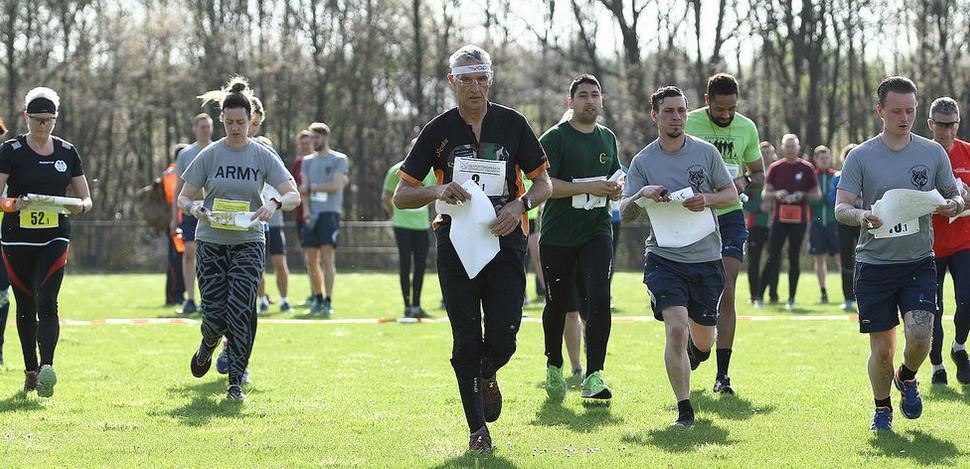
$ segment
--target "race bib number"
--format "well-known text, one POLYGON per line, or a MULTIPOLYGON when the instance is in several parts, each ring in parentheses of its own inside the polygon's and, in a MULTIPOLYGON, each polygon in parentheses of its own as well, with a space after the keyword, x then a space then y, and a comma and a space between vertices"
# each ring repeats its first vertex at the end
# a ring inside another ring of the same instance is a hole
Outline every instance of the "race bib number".
POLYGON ((469 180, 474 181, 483 191, 488 196, 501 196, 505 194, 506 174, 506 162, 502 161, 497 161, 475 158, 455 157, 452 180, 459 184, 463 184, 469 180))
MULTIPOLYGON (((213 202, 212 212, 245 212, 249 211, 250 203, 247 201, 240 201, 216 198, 213 202)), ((223 224, 211 217, 209 223, 211 227, 219 229, 237 231, 248 231, 248 227, 241 227, 234 224, 230 224, 228 219, 223 224)))
POLYGON ((34 229, 42 229, 55 228, 59 226, 59 217, 57 212, 34 210, 22 210, 20 213, 20 224, 21 228, 34 229))
POLYGON ((786 223, 803 223, 803 207, 800 205, 791 205, 781 204, 779 207, 779 222, 786 223))
POLYGON ((735 179, 740 176, 741 172, 740 173, 741 168, 740 164, 732 163, 728 163, 724 162, 731 179, 735 179))
POLYGON ((883 226, 871 232, 876 239, 897 238, 919 233, 920 229, 919 224, 919 219, 917 218, 905 222, 890 226, 883 226))
MULTIPOLYGON (((572 204, 572 208, 577 209, 592 210, 590 209, 605 207, 607 202, 607 198, 592 195, 588 193, 579 194, 573 195, 571 200, 572 204)), ((604 175, 599 177, 575 178, 571 182, 580 183, 595 181, 602 181, 607 179, 604 175)))

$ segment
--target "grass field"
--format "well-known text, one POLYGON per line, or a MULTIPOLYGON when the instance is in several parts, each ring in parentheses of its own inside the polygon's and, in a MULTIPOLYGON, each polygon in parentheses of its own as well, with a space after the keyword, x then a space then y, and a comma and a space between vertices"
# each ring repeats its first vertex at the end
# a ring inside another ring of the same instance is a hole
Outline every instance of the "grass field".
MULTIPOLYGON (((489 426, 497 449, 491 456, 466 455, 467 434, 449 361, 451 338, 448 324, 262 324, 250 368, 254 382, 241 406, 225 401, 225 378, 214 372, 199 380, 188 372, 188 361, 200 337, 196 325, 103 325, 62 327, 56 365, 60 381, 53 399, 21 396, 21 356, 14 326, 8 328, 4 350, 7 364, 0 372, 0 465, 5 467, 52 466, 501 467, 910 466, 917 465, 970 466, 970 443, 965 434, 970 417, 970 393, 962 386, 930 387, 928 365, 919 371, 926 410, 918 421, 904 420, 897 410, 894 434, 876 436, 868 431, 872 404, 865 368, 868 344, 849 320, 788 321, 742 321, 731 371, 739 395, 721 397, 710 392, 715 366, 706 362, 694 375, 693 396, 700 423, 687 430, 670 429, 676 407, 662 366, 663 328, 656 322, 617 322, 613 328, 605 375, 616 395, 610 406, 584 406, 574 388, 561 405, 545 401, 541 324, 524 322, 513 361, 498 374, 506 401, 501 420, 489 426)), ((172 317, 172 308, 161 308, 160 275, 93 276, 69 275, 61 299, 62 317, 72 319, 172 317)), ((356 274, 339 277, 335 317, 391 317, 399 314, 396 275, 356 274)), ((615 299, 620 315, 646 315, 644 290, 637 274, 621 274, 616 278, 615 299)), ((836 307, 812 307, 817 295, 814 278, 804 276, 799 302, 810 308, 797 312, 741 306, 740 314, 769 314, 781 319, 813 314, 840 314, 836 307)), ((425 305, 438 304, 436 278, 428 277, 425 305)), ((306 293, 305 277, 297 277, 291 297, 299 301, 306 293)), ((838 279, 832 276, 830 294, 838 300, 838 279)), ((541 308, 530 305, 527 314, 539 317, 541 308)), ((299 312, 270 318, 303 317, 299 312)), ((953 325, 947 324, 948 344, 953 325)))

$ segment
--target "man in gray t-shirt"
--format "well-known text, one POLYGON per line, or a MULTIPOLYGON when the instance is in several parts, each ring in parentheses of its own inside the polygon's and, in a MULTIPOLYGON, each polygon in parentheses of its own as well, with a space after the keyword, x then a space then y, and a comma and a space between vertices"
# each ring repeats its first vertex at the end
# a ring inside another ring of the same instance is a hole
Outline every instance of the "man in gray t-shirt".
POLYGON ((304 249, 314 298, 311 302, 311 313, 319 313, 329 317, 333 310, 331 299, 336 272, 335 267, 335 252, 337 244, 344 188, 349 181, 349 161, 346 155, 329 149, 330 128, 322 123, 314 123, 308 128, 314 135, 315 153, 305 157, 301 164, 301 185, 300 190, 303 195, 303 207, 304 225, 301 242, 304 249))
POLYGON ((639 152, 632 161, 624 186, 624 198, 621 202, 621 215, 625 223, 636 220, 644 212, 636 200, 646 197, 660 203, 680 203, 688 210, 710 216, 715 228, 710 234, 693 243, 678 248, 661 246, 653 227, 670 222, 662 219, 650 220, 651 230, 646 242, 646 260, 644 278, 650 296, 655 318, 665 323, 666 337, 665 365, 678 405, 677 425, 686 426, 694 423, 694 412, 689 399, 691 371, 708 358, 715 338, 718 304, 724 285, 724 272, 721 260, 721 243, 713 208, 726 208, 736 204, 738 193, 719 152, 713 145, 683 133, 687 118, 687 99, 678 88, 669 86, 658 89, 651 97, 652 107, 651 116, 658 126, 659 138, 639 152), (682 202, 671 202, 670 193, 691 187, 694 195, 682 202))
POLYGON ((921 415, 922 405, 915 374, 928 354, 932 337, 933 316, 937 310, 937 281, 933 251, 931 214, 898 224, 876 237, 868 229, 881 229, 883 221, 873 215, 871 208, 890 189, 929 191, 936 189, 948 200, 935 211, 943 216, 953 216, 963 210, 964 202, 958 191, 946 153, 939 144, 911 133, 917 106, 916 87, 908 78, 890 76, 879 85, 877 111, 883 122, 883 131, 877 136, 856 147, 847 155, 838 187, 835 213, 838 221, 851 226, 863 226, 856 251, 855 292, 858 305, 860 332, 869 334, 871 351, 868 370, 876 407, 871 428, 875 430, 892 430, 891 383, 901 392, 900 408, 905 417, 915 419, 921 415), (894 372, 893 364, 900 313, 902 313, 906 338, 903 364, 894 372), (862 195, 862 208, 855 208, 857 193, 862 195))
MULTIPOLYGON (((182 272, 187 298, 178 313, 185 315, 196 313, 198 308, 195 303, 195 289, 197 254, 197 247, 195 241, 195 234, 198 221, 194 216, 184 214, 177 208, 178 203, 173 203, 172 212, 172 220, 170 226, 171 234, 175 234, 176 228, 180 228, 184 245, 184 251, 182 257, 182 272)), ((182 175, 201 150, 210 145, 213 131, 213 121, 207 113, 200 113, 193 117, 192 132, 197 141, 179 152, 176 159, 175 174, 178 176, 175 191, 176 198, 181 191, 184 180, 182 175)))

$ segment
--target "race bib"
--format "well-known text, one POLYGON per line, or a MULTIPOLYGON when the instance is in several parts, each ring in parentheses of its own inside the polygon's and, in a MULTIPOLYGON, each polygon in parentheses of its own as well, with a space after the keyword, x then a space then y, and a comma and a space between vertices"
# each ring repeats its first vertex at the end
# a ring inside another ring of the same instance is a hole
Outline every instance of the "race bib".
MULTIPOLYGON (((249 201, 240 201, 216 198, 213 202, 212 212, 248 212, 250 207, 249 201)), ((209 223, 211 227, 219 229, 237 231, 248 231, 248 227, 241 227, 234 224, 229 224, 227 219, 224 224, 210 217, 209 223)))
POLYGON ((741 168, 740 164, 734 163, 729 163, 725 162, 725 165, 730 176, 732 180, 740 176, 741 172, 740 173, 741 168))
MULTIPOLYGON (((592 210, 590 209, 605 207, 607 202, 607 198, 596 196, 586 193, 573 195, 571 200, 572 204, 572 208, 577 209, 592 210)), ((595 181, 601 181, 606 180, 606 176, 600 176, 598 177, 574 178, 571 182, 580 183, 595 181)))
POLYGON ((917 218, 891 226, 883 226, 870 232, 876 239, 897 238, 919 233, 920 229, 919 224, 919 219, 917 218))
POLYGON ((483 191, 488 196, 501 196, 505 194, 506 174, 506 162, 475 158, 455 157, 452 180, 459 184, 463 184, 469 180, 474 181, 483 191))
POLYGON ((55 228, 59 226, 59 217, 57 212, 50 211, 30 210, 22 210, 20 213, 20 227, 30 229, 42 229, 55 228))
POLYGON ((779 216, 778 221, 784 223, 803 223, 803 207, 800 205, 793 205, 779 204, 779 216))
POLYGON ((325 203, 328 199, 328 193, 324 192, 315 192, 311 194, 311 202, 318 203, 325 203))

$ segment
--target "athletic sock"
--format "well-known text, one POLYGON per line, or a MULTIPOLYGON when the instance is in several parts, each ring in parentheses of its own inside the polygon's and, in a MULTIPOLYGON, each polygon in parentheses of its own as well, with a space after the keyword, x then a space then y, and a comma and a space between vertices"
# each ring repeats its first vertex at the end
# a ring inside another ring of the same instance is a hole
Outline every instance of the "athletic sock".
POLYGON ((678 421, 693 419, 694 417, 694 411, 691 404, 690 399, 686 399, 678 402, 678 421))
POLYGON ((935 373, 940 370, 945 370, 945 367, 943 363, 939 363, 941 364, 933 364, 932 367, 932 372, 935 373))
POLYGON ((280 303, 288 303, 288 298, 285 296, 281 296, 280 299, 280 303))
POLYGON ((826 288, 821 288, 821 295, 823 296, 827 296, 827 292, 826 288))
POLYGON ((323 298, 323 302, 324 301, 328 303, 331 302, 331 297, 329 296, 327 296, 323 298))
POLYGON ((874 400, 876 409, 877 408, 882 407, 886 407, 892 410, 891 397, 888 397, 884 399, 876 399, 874 400))
POLYGON ((965 344, 961 344, 957 342, 954 340, 952 344, 952 351, 964 351, 966 350, 966 346, 965 344))
POLYGON ((314 295, 314 297, 317 301, 318 302, 323 302, 324 300, 324 299, 322 294, 316 294, 318 295, 314 295))
POLYGON ((903 364, 901 364, 898 373, 898 378, 904 382, 914 380, 916 376, 917 371, 910 370, 903 364))
POLYGON ((716 351, 717 371, 716 378, 721 379, 727 376, 732 352, 732 349, 728 348, 718 348, 716 351))
POLYGON ((263 295, 265 296, 260 297, 260 302, 264 304, 268 304, 269 300, 269 298, 267 295, 263 295))

